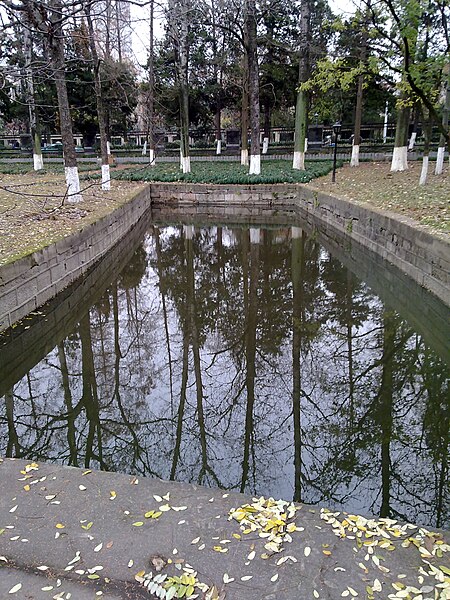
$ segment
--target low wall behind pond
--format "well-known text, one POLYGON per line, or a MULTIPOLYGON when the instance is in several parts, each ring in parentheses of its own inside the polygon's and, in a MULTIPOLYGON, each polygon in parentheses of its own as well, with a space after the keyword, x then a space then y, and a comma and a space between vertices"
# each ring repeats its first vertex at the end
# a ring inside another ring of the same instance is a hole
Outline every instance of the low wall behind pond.
POLYGON ((80 231, 12 263, 0 267, 0 331, 4 330, 52 298, 86 272, 128 232, 149 208, 150 202, 149 187, 134 196, 133 200, 121 206, 112 213, 93 223, 88 225, 80 231))
POLYGON ((431 291, 446 304, 450 304, 450 243, 442 237, 434 236, 418 227, 411 219, 358 204, 316 191, 306 186, 281 184, 253 185, 151 184, 151 198, 153 206, 177 207, 187 214, 195 214, 197 207, 208 207, 211 213, 220 219, 220 214, 228 216, 245 214, 245 210, 254 212, 270 209, 276 213, 277 208, 295 210, 300 215, 313 215, 321 221, 335 228, 388 261, 398 267, 420 285, 431 291))
POLYGON ((311 215, 348 236, 349 241, 354 240, 398 267, 415 281, 432 292, 446 304, 450 304, 450 242, 418 229, 409 219, 378 211, 318 192, 302 185, 253 185, 151 184, 131 201, 104 218, 87 226, 79 232, 13 263, 0 267, 0 332, 18 321, 53 297, 82 275, 124 236, 152 205, 166 210, 169 221, 172 208, 176 207, 188 218, 200 210, 219 222, 222 216, 232 220, 234 216, 250 223, 259 215, 269 215, 270 222, 280 223, 282 211, 289 210, 301 216, 311 215))

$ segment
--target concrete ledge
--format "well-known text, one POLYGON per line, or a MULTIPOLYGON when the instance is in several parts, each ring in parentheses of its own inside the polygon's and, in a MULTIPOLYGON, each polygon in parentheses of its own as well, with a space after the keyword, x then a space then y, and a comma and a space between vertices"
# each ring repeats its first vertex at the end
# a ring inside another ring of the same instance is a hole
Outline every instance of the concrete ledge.
POLYGON ((141 217, 150 206, 149 187, 140 192, 130 201, 96 222, 88 225, 76 233, 19 260, 0 267, 0 331, 4 330, 49 300, 86 272, 120 240, 141 217))
MULTIPOLYGON (((369 537, 360 530, 350 531, 345 523, 346 512, 328 518, 318 507, 296 505, 296 509, 286 521, 291 523, 288 536, 284 525, 279 553, 265 547, 267 540, 258 529, 245 533, 237 520, 229 518, 230 511, 253 501, 250 496, 192 485, 56 465, 29 463, 23 460, 0 459, 0 482, 3 492, 0 497, 1 557, 0 598, 67 598, 69 592, 74 600, 90 600, 99 596, 109 600, 154 598, 135 577, 141 572, 171 576, 183 574, 183 567, 196 572, 199 581, 217 590, 210 600, 333 600, 343 597, 386 598, 397 590, 392 586, 397 582, 422 589, 424 598, 432 598, 439 582, 430 566, 448 565, 448 536, 390 522, 366 523, 373 535, 369 537), (401 543, 412 536, 431 555, 422 556, 413 542, 406 549, 401 543), (375 587, 373 594, 367 594, 367 586, 375 587), (149 511, 155 511, 160 514, 154 519, 149 511), (19 586, 18 593, 8 593, 19 586)), ((198 598, 208 598, 197 588, 198 598)))

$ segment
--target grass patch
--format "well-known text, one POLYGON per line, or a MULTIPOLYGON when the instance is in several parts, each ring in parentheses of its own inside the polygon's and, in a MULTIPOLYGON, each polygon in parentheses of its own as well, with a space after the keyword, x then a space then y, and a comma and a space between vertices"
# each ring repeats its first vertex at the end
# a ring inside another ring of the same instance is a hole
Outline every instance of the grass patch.
MULTIPOLYGON (((315 178, 328 174, 332 169, 332 161, 316 161, 307 163, 305 171, 294 170, 290 161, 277 160, 269 161, 262 162, 261 175, 248 175, 248 168, 236 162, 214 161, 196 162, 192 163, 192 172, 188 174, 181 174, 178 163, 158 163, 153 167, 143 166, 123 169, 114 173, 113 179, 125 181, 205 183, 218 184, 264 184, 287 183, 306 183, 315 178)), ((88 177, 96 180, 100 175, 94 174, 88 177)), ((337 164, 342 167, 342 160, 337 164)))

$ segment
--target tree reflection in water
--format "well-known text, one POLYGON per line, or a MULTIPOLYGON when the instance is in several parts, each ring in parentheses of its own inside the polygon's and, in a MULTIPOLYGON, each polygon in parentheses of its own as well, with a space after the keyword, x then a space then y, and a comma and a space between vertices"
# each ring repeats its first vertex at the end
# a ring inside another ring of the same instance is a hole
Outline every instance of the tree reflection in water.
POLYGON ((384 305, 376 295, 299 227, 279 229, 210 227, 199 229, 187 226, 153 227, 128 265, 88 312, 79 315, 77 326, 45 357, 36 356, 36 365, 5 394, 0 411, 0 454, 220 486, 251 493, 270 495, 421 522, 433 526, 448 527, 450 507, 447 488, 449 428, 448 368, 399 314, 384 305))

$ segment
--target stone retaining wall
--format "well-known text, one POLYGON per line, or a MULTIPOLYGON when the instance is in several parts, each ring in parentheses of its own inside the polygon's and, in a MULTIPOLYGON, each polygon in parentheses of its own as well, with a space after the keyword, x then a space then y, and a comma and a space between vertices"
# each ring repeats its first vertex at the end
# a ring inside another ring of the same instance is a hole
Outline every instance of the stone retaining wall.
POLYGON ((279 208, 295 210, 301 215, 310 214, 347 235, 351 239, 374 252, 392 264, 398 267, 415 281, 432 292, 446 304, 450 304, 450 242, 420 229, 411 219, 374 209, 316 191, 306 186, 277 184, 259 185, 216 185, 196 184, 192 185, 180 184, 151 184, 151 199, 154 206, 177 207, 189 211, 199 205, 210 206, 215 212, 218 208, 223 209, 223 215, 231 215, 243 210, 268 209, 275 210, 279 208))
POLYGON ((37 308, 53 297, 83 274, 123 237, 150 206, 148 187, 132 200, 98 221, 87 226, 77 233, 67 237, 43 249, 16 261, 0 267, 0 331, 5 329, 37 308))
POLYGON ((299 197, 299 208, 312 214, 348 235, 362 245, 398 267, 420 285, 431 291, 448 305, 450 301, 450 245, 448 241, 422 230, 409 218, 373 209, 338 198, 308 189, 302 188, 299 197))
POLYGON ((151 184, 130 202, 99 221, 88 226, 79 232, 13 263, 0 267, 0 332, 43 304, 83 274, 125 235, 150 206, 176 207, 189 214, 201 206, 210 208, 220 221, 220 212, 225 216, 253 217, 258 210, 263 214, 269 210, 276 221, 277 209, 296 211, 300 215, 312 215, 398 267, 415 281, 432 292, 446 304, 450 304, 450 244, 445 240, 418 229, 411 220, 372 209, 298 185, 255 185, 151 184))

